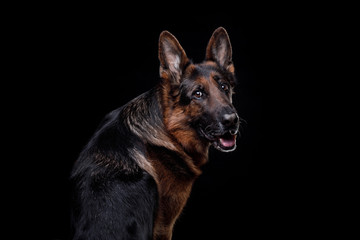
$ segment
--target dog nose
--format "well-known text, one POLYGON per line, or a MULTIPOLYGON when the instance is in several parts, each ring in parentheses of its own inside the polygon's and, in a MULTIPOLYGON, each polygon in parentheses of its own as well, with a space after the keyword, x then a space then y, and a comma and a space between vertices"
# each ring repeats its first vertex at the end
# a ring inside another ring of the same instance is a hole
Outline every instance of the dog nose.
POLYGON ((232 113, 230 114, 225 114, 223 115, 222 124, 225 126, 231 126, 235 124, 239 121, 239 118, 237 114, 236 113, 232 113))

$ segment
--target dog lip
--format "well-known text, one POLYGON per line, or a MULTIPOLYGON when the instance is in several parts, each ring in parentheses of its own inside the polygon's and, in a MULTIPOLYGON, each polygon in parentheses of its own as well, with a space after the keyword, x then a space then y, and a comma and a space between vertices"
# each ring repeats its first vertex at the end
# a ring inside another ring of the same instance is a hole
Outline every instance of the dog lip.
POLYGON ((236 135, 231 135, 232 137, 232 139, 228 137, 227 138, 223 138, 221 137, 217 139, 218 140, 212 142, 213 147, 218 150, 224 152, 230 152, 235 150, 236 148, 236 135))
POLYGON ((230 130, 224 133, 220 134, 212 135, 214 134, 207 134, 205 131, 201 130, 201 135, 209 141, 213 146, 216 149, 223 152, 230 152, 236 149, 236 140, 238 132, 237 128, 236 130, 230 130))
POLYGON ((230 148, 234 147, 234 146, 236 143, 236 135, 231 134, 227 134, 219 138, 219 143, 225 148, 230 148))
POLYGON ((225 132, 220 134, 216 134, 206 133, 206 131, 200 130, 202 136, 208 140, 210 142, 219 140, 220 138, 224 139, 225 138, 229 139, 230 137, 232 140, 233 136, 235 139, 238 133, 239 133, 237 128, 233 130, 229 130, 225 132))
POLYGON ((238 131, 238 129, 234 129, 236 130, 231 130, 228 132, 232 135, 237 135, 238 131))

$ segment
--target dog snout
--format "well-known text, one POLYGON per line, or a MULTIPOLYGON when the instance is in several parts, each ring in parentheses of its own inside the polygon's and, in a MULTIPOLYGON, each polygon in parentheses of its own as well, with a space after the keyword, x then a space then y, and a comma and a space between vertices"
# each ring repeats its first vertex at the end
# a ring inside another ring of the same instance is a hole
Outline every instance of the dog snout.
POLYGON ((234 112, 235 113, 225 114, 222 116, 222 120, 221 123, 226 127, 231 127, 238 124, 239 120, 239 119, 238 115, 234 112))

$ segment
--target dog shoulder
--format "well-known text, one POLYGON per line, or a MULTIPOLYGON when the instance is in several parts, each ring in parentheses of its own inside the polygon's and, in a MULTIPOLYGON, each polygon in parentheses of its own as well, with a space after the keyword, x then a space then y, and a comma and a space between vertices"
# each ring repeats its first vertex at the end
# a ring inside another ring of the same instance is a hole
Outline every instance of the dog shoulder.
POLYGON ((141 140, 128 129, 121 118, 122 106, 106 115, 98 127, 94 134, 80 154, 74 166, 73 175, 84 174, 80 172, 86 172, 92 176, 104 174, 110 176, 114 174, 118 176, 125 175, 136 175, 140 170, 140 169, 134 158, 137 157, 131 154, 131 149, 141 149, 141 140))
POLYGON ((139 166, 137 158, 143 154, 141 141, 137 136, 131 133, 123 122, 121 114, 122 107, 108 114, 104 119, 93 136, 85 147, 81 153, 74 166, 72 174, 72 179, 75 194, 74 199, 75 209, 73 219, 76 224, 74 239, 114 239, 114 236, 121 236, 125 239, 142 239, 145 235, 150 239, 152 235, 153 224, 153 220, 157 204, 157 190, 156 183, 153 177, 139 166), (139 216, 135 213, 142 213, 139 216), (137 149, 136 154, 133 149, 137 149), (135 207, 138 211, 134 212, 135 207))

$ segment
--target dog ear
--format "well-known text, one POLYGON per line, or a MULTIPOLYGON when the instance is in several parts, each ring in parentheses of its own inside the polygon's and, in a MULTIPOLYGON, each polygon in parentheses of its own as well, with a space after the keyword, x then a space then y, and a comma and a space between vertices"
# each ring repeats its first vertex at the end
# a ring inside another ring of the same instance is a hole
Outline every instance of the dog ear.
POLYGON ((159 51, 160 69, 160 76, 163 78, 170 78, 177 83, 179 83, 184 67, 188 64, 189 60, 187 57, 185 52, 181 46, 178 41, 172 34, 167 31, 163 31, 160 35, 159 40, 159 51))
POLYGON ((217 62, 219 65, 232 72, 234 71, 232 61, 232 49, 229 37, 226 31, 223 27, 218 27, 214 32, 211 37, 207 46, 206 53, 206 60, 213 61, 217 62))

